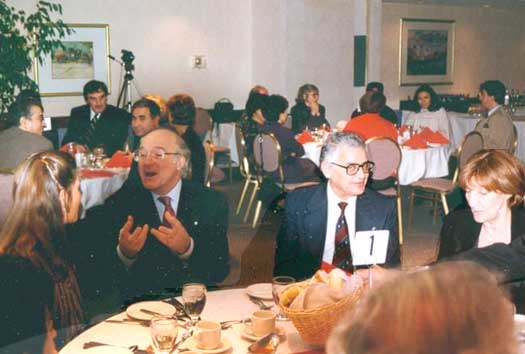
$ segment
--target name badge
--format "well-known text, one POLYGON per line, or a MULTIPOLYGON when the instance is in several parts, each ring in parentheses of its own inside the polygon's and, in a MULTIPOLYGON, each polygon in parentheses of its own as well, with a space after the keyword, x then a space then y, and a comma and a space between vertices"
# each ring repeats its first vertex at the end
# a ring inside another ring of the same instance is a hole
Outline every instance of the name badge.
POLYGON ((359 231, 355 233, 351 243, 351 248, 353 263, 354 266, 380 264, 386 263, 386 259, 389 237, 389 230, 372 230, 370 231, 359 231))

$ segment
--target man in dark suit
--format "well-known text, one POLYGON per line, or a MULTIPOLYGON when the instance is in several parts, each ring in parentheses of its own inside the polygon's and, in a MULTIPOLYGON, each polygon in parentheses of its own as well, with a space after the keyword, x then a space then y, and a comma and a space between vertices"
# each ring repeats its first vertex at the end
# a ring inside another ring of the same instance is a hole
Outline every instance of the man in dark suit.
POLYGON ((130 115, 126 111, 111 105, 107 104, 108 89, 105 83, 96 80, 92 80, 84 85, 83 94, 87 105, 72 108, 68 122, 68 127, 62 143, 65 144, 72 142, 83 144, 92 149, 101 145, 103 146, 107 155, 110 156, 117 150, 122 149, 128 135, 128 129, 130 122, 130 115))
POLYGON ((290 275, 299 280, 310 277, 320 268, 322 260, 345 270, 352 270, 351 247, 351 237, 356 231, 379 230, 389 230, 389 239, 386 263, 390 265, 398 265, 400 261, 399 245, 397 233, 397 213, 395 201, 376 192, 365 188, 368 177, 373 170, 373 163, 368 160, 363 141, 355 133, 332 133, 323 146, 320 159, 322 172, 328 180, 327 184, 297 190, 288 194, 285 207, 286 215, 278 235, 274 271, 274 275, 290 275))
POLYGON ((120 262, 127 266, 129 279, 123 281, 121 290, 125 296, 137 295, 149 291, 159 291, 168 287, 177 287, 188 281, 197 281, 212 285, 223 280, 229 272, 229 255, 227 238, 228 206, 225 197, 217 192, 181 178, 186 174, 190 153, 183 140, 174 132, 165 128, 160 128, 149 133, 142 138, 140 148, 136 154, 141 184, 121 189, 109 202, 115 216, 115 227, 123 226, 114 233, 119 234, 117 252, 120 262))

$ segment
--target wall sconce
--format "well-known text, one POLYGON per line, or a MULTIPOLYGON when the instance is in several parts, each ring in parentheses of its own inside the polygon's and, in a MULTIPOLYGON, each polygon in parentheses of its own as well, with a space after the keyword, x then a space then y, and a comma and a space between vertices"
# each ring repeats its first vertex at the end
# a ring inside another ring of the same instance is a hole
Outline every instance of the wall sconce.
POLYGON ((192 55, 191 58, 191 62, 190 64, 193 69, 205 69, 207 65, 206 58, 204 55, 192 55))

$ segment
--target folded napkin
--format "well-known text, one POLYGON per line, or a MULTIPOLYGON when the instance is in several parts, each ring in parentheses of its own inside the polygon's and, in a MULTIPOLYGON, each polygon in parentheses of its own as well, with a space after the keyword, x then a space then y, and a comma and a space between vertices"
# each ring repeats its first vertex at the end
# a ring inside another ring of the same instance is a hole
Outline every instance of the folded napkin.
POLYGON ((408 126, 406 125, 402 125, 399 129, 398 133, 399 135, 403 135, 404 132, 408 130, 408 126))
POLYGON ((82 169, 81 172, 81 177, 84 178, 105 178, 114 176, 115 174, 114 172, 106 170, 98 170, 82 169))
POLYGON ((315 142, 315 140, 308 131, 304 130, 302 133, 297 136, 296 140, 301 144, 303 144, 311 142, 315 142))
POLYGON ((418 134, 424 141, 428 141, 429 138, 433 136, 434 133, 430 128, 426 127, 418 134))
POLYGON ((133 157, 134 156, 130 153, 126 153, 122 151, 118 150, 114 154, 106 164, 105 167, 110 168, 130 168, 132 163, 133 157))
MULTIPOLYGON (((324 272, 329 273, 334 269, 339 269, 341 268, 337 268, 335 265, 322 261, 320 269, 326 271, 324 272)), ((345 271, 344 271, 346 274, 350 276, 353 273, 345 271)))
POLYGON ((403 145, 404 146, 414 149, 423 149, 427 148, 427 144, 425 139, 422 138, 420 134, 416 135, 415 135, 405 142, 403 145))
POLYGON ((312 283, 296 297, 288 308, 298 310, 315 308, 334 303, 339 301, 348 295, 346 291, 342 289, 335 290, 330 288, 328 284, 324 283, 312 283))
POLYGON ((450 141, 444 136, 439 132, 435 131, 427 140, 427 142, 431 143, 440 144, 450 144, 450 141))

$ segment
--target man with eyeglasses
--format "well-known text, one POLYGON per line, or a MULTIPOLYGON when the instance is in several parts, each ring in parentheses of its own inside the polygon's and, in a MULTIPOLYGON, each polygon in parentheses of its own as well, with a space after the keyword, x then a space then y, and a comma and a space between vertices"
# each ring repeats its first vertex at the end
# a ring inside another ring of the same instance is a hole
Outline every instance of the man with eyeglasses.
POLYGON ((358 231, 389 230, 389 241, 386 261, 387 265, 398 265, 400 261, 399 246, 397 232, 397 212, 394 200, 366 188, 367 181, 374 168, 374 163, 368 160, 364 143, 361 138, 352 133, 338 132, 331 134, 323 146, 320 159, 322 172, 329 181, 325 184, 296 190, 287 195, 284 220, 278 235, 274 271, 274 275, 290 275, 299 280, 311 277, 321 266, 322 261, 352 272, 352 261, 350 249, 351 237, 358 231))
POLYGON ((116 227, 121 227, 114 233, 118 235, 117 253, 121 263, 126 265, 129 278, 120 285, 122 294, 127 297, 151 291, 157 292, 167 288, 175 288, 188 281, 197 281, 209 284, 215 284, 223 280, 229 272, 229 255, 227 238, 228 208, 226 199, 222 194, 185 179, 187 176, 190 153, 181 137, 168 128, 158 128, 142 137, 139 150, 135 153, 141 185, 130 188, 122 188, 108 203, 116 217, 114 221, 116 227))

